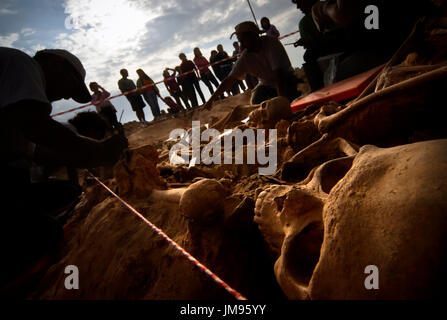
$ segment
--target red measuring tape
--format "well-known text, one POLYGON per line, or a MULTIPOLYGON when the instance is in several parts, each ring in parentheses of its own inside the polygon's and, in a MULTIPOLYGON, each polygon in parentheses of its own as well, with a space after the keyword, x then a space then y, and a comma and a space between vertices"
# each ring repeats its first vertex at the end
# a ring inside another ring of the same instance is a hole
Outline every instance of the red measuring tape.
MULTIPOLYGON (((95 101, 95 103, 91 103, 77 107, 61 112, 55 114, 50 117, 54 117, 58 116, 85 108, 91 106, 105 102, 121 96, 127 95, 133 93, 140 91, 140 90, 148 88, 157 84, 163 83, 165 80, 169 80, 184 76, 196 71, 192 70, 185 73, 180 74, 175 77, 170 77, 152 84, 145 85, 139 88, 124 92, 120 94, 112 96, 102 100, 95 101)), ((209 67, 235 58, 232 56, 209 64, 205 67, 209 67)), ((299 30, 296 31, 277 38, 280 40, 290 36, 299 32, 299 30)), ((240 53, 234 56, 236 56, 242 55, 240 53)))
POLYGON ((247 300, 244 296, 230 286, 209 269, 201 263, 189 253, 168 236, 160 229, 148 220, 141 214, 129 204, 117 195, 109 188, 95 176, 92 173, 88 172, 97 182, 116 198, 132 212, 151 228, 153 231, 169 243, 173 247, 183 256, 191 262, 221 287, 231 294, 232 296, 238 300, 247 300))

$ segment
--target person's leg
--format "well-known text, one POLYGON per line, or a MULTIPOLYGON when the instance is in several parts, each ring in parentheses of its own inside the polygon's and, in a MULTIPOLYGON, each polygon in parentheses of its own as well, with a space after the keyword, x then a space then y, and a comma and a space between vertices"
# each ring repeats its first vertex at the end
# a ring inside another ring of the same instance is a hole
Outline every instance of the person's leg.
POLYGON ((178 91, 177 92, 173 92, 172 95, 172 96, 176 102, 181 108, 182 109, 184 110, 185 109, 182 103, 181 104, 180 93, 178 91))
POLYGON ((138 119, 139 119, 140 122, 144 123, 146 122, 144 113, 143 108, 137 108, 135 111, 138 119))
POLYGON ((149 106, 154 119, 155 119, 156 116, 155 113, 153 102, 149 93, 150 92, 144 92, 143 95, 143 97, 146 102, 149 106))
POLYGON ((185 91, 179 90, 178 92, 180 97, 184 103, 184 104, 187 109, 191 109, 190 102, 189 104, 188 98, 184 92, 185 91))
POLYGON ((257 86, 258 82, 257 78, 249 74, 247 74, 246 77, 246 81, 249 88, 253 90, 256 86, 257 86))
POLYGON ((324 87, 323 74, 317 62, 315 61, 308 61, 310 62, 305 62, 302 66, 312 91, 316 91, 324 87))
POLYGON ((204 73, 206 74, 202 74, 201 79, 208 88, 210 92, 210 94, 213 94, 214 92, 213 88, 208 77, 208 73, 204 73))
POLYGON ((302 92, 297 89, 297 87, 299 82, 303 82, 302 80, 297 78, 294 73, 290 73, 286 76, 284 76, 286 85, 285 90, 285 96, 292 104, 292 101, 300 96, 301 96, 302 92))
POLYGON ((232 95, 234 96, 240 93, 239 87, 239 83, 237 82, 232 86, 231 91, 232 95))
POLYGON ((146 123, 145 117, 143 109, 146 106, 140 94, 131 94, 127 96, 127 98, 130 103, 132 107, 132 109, 136 114, 137 117, 140 122, 145 123, 146 123))
POLYGON ((192 83, 191 83, 189 87, 191 103, 193 109, 194 108, 198 107, 198 101, 194 87, 192 83))
POLYGON ((192 108, 194 108, 198 106, 197 98, 195 92, 194 87, 192 83, 188 81, 185 81, 183 84, 183 90, 185 94, 191 102, 192 108))
POLYGON ((238 84, 241 90, 244 91, 246 90, 246 88, 242 80, 238 80, 238 84))
MULTIPOLYGON (((220 82, 223 82, 224 78, 222 76, 221 71, 220 73, 216 73, 216 75, 220 82)), ((223 99, 225 98, 224 94, 222 94, 220 98, 223 99)), ((229 96, 231 95, 229 91, 227 91, 227 95, 229 96)))
POLYGON ((158 118, 160 116, 160 112, 157 99, 156 93, 152 91, 150 92, 145 92, 143 96, 149 105, 151 109, 151 110, 154 120, 158 118))
POLYGON ((120 127, 120 125, 117 118, 116 112, 112 110, 109 110, 108 115, 109 113, 109 120, 114 128, 116 129, 120 127))
POLYGON ((200 87, 199 81, 196 78, 193 83, 193 84, 201 99, 204 105, 205 102, 206 104, 206 101, 202 91, 200 87))
POLYGON ((250 75, 247 73, 245 76, 245 83, 246 83, 248 88, 253 89, 254 87, 253 83, 251 82, 250 75))
POLYGON ((159 106, 157 94, 153 91, 149 93, 152 101, 153 107, 154 105, 154 110, 157 117, 161 115, 160 108, 159 106))
POLYGON ((217 80, 214 75, 210 72, 208 73, 208 77, 211 83, 214 84, 214 85, 216 88, 220 85, 219 84, 217 80))
POLYGON ((225 77, 222 76, 222 73, 219 73, 215 75, 217 76, 217 77, 221 83, 222 83, 225 78, 225 77))
POLYGON ((110 110, 110 118, 115 129, 122 130, 122 126, 120 122, 118 121, 117 116, 117 112, 113 110, 110 110))
POLYGON ((252 91, 251 97, 250 104, 259 104, 263 102, 272 98, 277 97, 277 92, 275 88, 268 86, 258 84, 252 91))
POLYGON ((116 112, 111 108, 109 107, 107 107, 102 109, 100 114, 103 116, 111 127, 112 128, 118 128, 119 126, 118 121, 116 116, 116 112))

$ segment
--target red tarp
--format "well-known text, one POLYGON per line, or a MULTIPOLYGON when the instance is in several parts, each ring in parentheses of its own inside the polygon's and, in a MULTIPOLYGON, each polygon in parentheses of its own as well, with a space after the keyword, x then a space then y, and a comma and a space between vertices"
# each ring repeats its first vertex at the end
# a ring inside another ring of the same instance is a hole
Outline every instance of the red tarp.
POLYGON ((359 95, 382 69, 385 65, 382 65, 365 72, 323 88, 312 93, 298 100, 295 100, 291 105, 292 112, 298 112, 304 110, 308 105, 316 103, 323 103, 329 101, 341 101, 349 99, 359 95))

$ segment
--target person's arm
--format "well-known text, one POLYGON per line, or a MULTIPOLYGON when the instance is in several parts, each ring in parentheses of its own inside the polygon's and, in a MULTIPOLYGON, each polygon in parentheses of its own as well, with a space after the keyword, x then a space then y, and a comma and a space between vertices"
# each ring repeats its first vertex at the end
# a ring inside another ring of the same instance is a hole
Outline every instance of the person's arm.
POLYGON ((280 34, 280 33, 277 28, 273 25, 270 26, 273 28, 273 29, 275 37, 279 38, 280 34))
POLYGON ((170 94, 171 96, 172 94, 172 92, 167 80, 165 78, 164 83, 164 84, 167 90, 170 94))
POLYGON ((209 110, 211 110, 213 102, 217 99, 225 92, 226 92, 231 89, 234 84, 238 79, 230 75, 228 77, 223 80, 214 93, 206 103, 204 104, 203 108, 209 110))
POLYGON ((201 74, 199 68, 200 66, 194 63, 194 72, 199 80, 201 79, 201 74))
POLYGON ((137 92, 140 94, 144 93, 144 90, 146 90, 142 88, 143 84, 143 81, 139 78, 136 83, 136 88, 137 86, 138 90, 137 92))
POLYGON ((126 138, 119 136, 113 136, 101 141, 94 140, 86 137, 80 136, 58 122, 52 119, 41 103, 29 100, 18 103, 12 107, 8 117, 18 125, 28 139, 36 144, 33 160, 37 163, 45 164, 66 165, 81 168, 93 167, 106 164, 112 164, 119 159, 124 149, 128 147, 126 138))
POLYGON ((287 97, 287 90, 286 92, 287 85, 286 81, 287 77, 287 74, 283 69, 279 69, 273 72, 274 76, 274 79, 276 84, 276 88, 278 96, 287 97))
POLYGON ((335 1, 320 1, 314 4, 312 8, 312 16, 315 23, 319 31, 321 32, 332 24, 343 26, 351 24, 354 21, 359 18, 358 13, 362 2, 355 0, 339 0, 335 1))
POLYGON ((160 96, 158 87, 157 86, 153 80, 152 81, 152 82, 154 90, 158 96, 160 96))
POLYGON ((177 74, 177 70, 172 68, 167 68, 165 69, 169 71, 173 71, 172 76, 171 73, 169 77, 172 77, 176 75, 177 74))
POLYGON ((277 92, 278 96, 287 96, 287 84, 286 82, 290 75, 292 71, 292 67, 289 58, 285 49, 281 42, 277 38, 271 37, 266 38, 266 48, 267 46, 266 54, 267 60, 269 64, 272 71, 273 78, 277 92))
POLYGON ((103 93, 103 95, 106 99, 107 98, 110 96, 110 93, 105 89, 101 86, 98 85, 99 89, 101 89, 103 93))
POLYGON ((172 95, 172 89, 168 83, 167 79, 171 78, 176 76, 177 72, 175 69, 171 68, 168 68, 168 67, 164 69, 168 71, 169 76, 166 80, 165 78, 165 82, 164 82, 167 89, 170 94, 172 95), (173 71, 172 75, 171 73, 170 75, 169 70, 173 71))
POLYGON ((298 39, 297 41, 293 43, 294 47, 302 46, 305 47, 309 45, 309 43, 303 38, 298 39))

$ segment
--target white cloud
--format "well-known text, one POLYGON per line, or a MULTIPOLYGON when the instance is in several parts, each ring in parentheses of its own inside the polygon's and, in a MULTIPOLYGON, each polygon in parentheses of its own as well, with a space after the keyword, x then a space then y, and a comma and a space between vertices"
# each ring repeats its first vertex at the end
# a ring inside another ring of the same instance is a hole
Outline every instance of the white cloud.
POLYGON ((12 47, 13 45, 20 37, 18 33, 11 33, 11 34, 4 36, 0 35, 0 46, 7 47, 12 47))
POLYGON ((265 5, 270 1, 268 0, 251 0, 251 2, 252 2, 259 6, 260 7, 264 6, 265 5))
POLYGON ((33 52, 33 54, 38 51, 45 49, 47 48, 45 46, 41 44, 36 44, 38 45, 33 45, 31 48, 31 52, 33 52))
POLYGON ((31 28, 23 28, 20 33, 24 36, 27 37, 36 33, 36 30, 35 30, 31 28))
POLYGON ((281 32, 281 34, 285 34, 291 32, 296 31, 296 30, 298 26, 298 19, 297 17, 298 15, 296 10, 287 10, 281 12, 274 16, 269 18, 270 22, 275 25, 278 29, 279 30, 287 30, 287 32, 281 32), (297 26, 296 27, 291 29, 290 26, 291 22, 295 22, 293 23, 297 26))
POLYGON ((197 21, 201 24, 211 23, 215 24, 216 22, 223 23, 230 17, 234 15, 237 12, 249 12, 249 7, 244 4, 242 7, 240 1, 228 1, 224 7, 216 5, 211 6, 202 13, 200 17, 197 21))
MULTIPOLYGON (((112 1, 100 0, 91 1, 87 0, 67 0, 66 5, 66 11, 72 19, 75 29, 70 32, 59 34, 54 45, 71 51, 80 58, 88 72, 89 77, 97 77, 102 74, 110 76, 112 66, 108 63, 116 64, 118 62, 125 64, 132 64, 135 59, 135 54, 139 47, 138 44, 146 32, 146 24, 158 16, 157 10, 143 10, 137 1, 116 0, 112 1)), ((113 80, 105 81, 111 86, 113 80)), ((113 81, 115 87, 117 81, 113 81)), ((117 70, 112 70, 117 74, 117 70)))
POLYGON ((15 10, 11 10, 7 8, 0 8, 0 15, 10 15, 17 14, 17 11, 15 10))
MULTIPOLYGON (((131 79, 136 80, 136 69, 141 68, 155 80, 162 80, 162 71, 166 66, 173 67, 179 64, 178 53, 185 52, 189 59, 193 59, 192 50, 196 46, 202 49, 202 53, 208 58, 211 50, 220 42, 229 54, 233 51, 232 42, 229 38, 236 24, 242 21, 252 19, 246 0, 160 0, 65 0, 65 11, 73 27, 58 35, 51 46, 69 50, 80 58, 87 72, 86 82, 97 81, 113 94, 116 94, 120 68, 128 68, 131 79)), ((282 34, 288 33, 296 30, 298 12, 290 3, 278 5, 270 1, 262 0, 252 1, 256 14, 270 17, 271 22, 276 25, 282 34)), ((126 119, 134 115, 124 99, 116 99, 117 104, 122 101, 126 119)), ((72 107, 71 102, 64 102, 55 106, 65 109, 72 107)), ((289 47, 287 49, 294 65, 294 57, 298 52, 289 47)), ((162 95, 166 95, 163 85, 159 85, 162 95)), ((208 89, 204 88, 205 97, 208 96, 208 89)))

